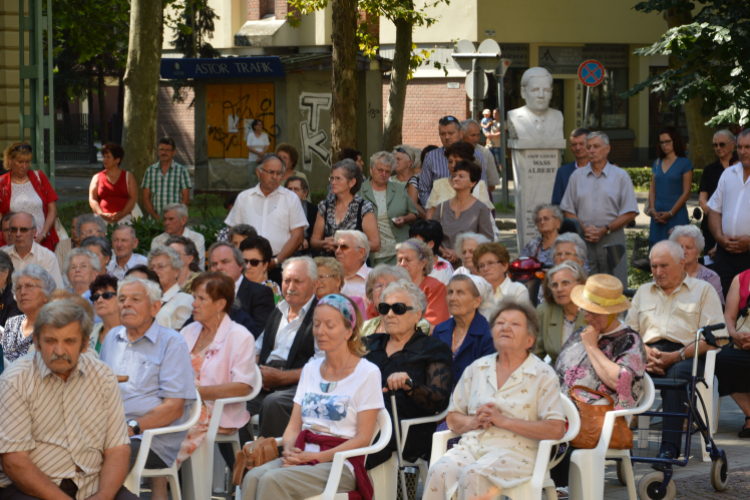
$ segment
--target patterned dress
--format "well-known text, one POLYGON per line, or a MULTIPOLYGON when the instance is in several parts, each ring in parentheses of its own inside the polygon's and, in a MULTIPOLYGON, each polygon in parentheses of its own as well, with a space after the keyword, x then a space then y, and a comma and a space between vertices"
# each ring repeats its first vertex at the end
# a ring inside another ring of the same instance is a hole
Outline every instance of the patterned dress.
POLYGON ((23 336, 22 327, 23 322, 26 318, 25 313, 8 319, 5 326, 5 330, 2 339, 2 346, 4 358, 9 362, 13 362, 28 353, 29 349, 33 344, 33 334, 26 337, 23 336))

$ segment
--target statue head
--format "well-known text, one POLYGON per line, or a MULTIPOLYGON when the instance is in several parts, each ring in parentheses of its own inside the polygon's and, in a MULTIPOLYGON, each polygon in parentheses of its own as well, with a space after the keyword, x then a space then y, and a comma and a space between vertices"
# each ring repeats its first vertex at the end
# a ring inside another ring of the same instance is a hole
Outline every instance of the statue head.
POLYGON ((534 67, 525 71, 521 80, 521 94, 525 101, 526 105, 532 112, 539 113, 545 112, 549 109, 549 105, 552 95, 552 86, 553 80, 551 74, 545 69, 541 67, 534 67))

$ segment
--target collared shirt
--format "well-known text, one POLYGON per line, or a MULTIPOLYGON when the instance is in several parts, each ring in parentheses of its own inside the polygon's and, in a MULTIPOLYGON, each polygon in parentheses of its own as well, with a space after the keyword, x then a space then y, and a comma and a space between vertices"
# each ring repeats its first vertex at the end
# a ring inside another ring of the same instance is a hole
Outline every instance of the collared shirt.
POLYGON ((30 264, 38 264, 48 272, 55 282, 58 288, 65 288, 60 270, 58 260, 53 252, 33 241, 31 251, 23 258, 17 252, 14 245, 10 246, 4 247, 13 264, 15 271, 23 269, 30 264))
POLYGON ((750 176, 745 182, 742 162, 727 168, 721 176, 716 190, 709 200, 708 205, 711 210, 722 214, 722 231, 725 236, 736 237, 750 234, 750 218, 747 214, 750 210, 750 176))
MULTIPOLYGON (((315 298, 314 294, 310 299, 301 309, 295 319, 290 322, 288 316, 290 310, 290 306, 285 300, 280 302, 277 307, 281 313, 281 318, 276 335, 274 348, 270 354, 267 361, 271 361, 276 360, 283 361, 287 360, 298 331, 315 298)), ((265 331, 257 340, 258 352, 262 352, 265 331)), ((316 341, 314 344, 315 354, 315 358, 325 354, 318 347, 316 341)))
MULTIPOLYGON (((206 253, 205 246, 205 239, 203 235, 185 226, 182 236, 192 240, 196 247, 200 260, 199 265, 201 269, 205 269, 205 257, 206 253)), ((151 248, 160 245, 165 245, 168 240, 172 235, 165 232, 156 237, 152 241, 151 248)))
MULTIPOLYGON (((130 379, 126 382, 119 384, 125 413, 127 419, 136 419, 144 415, 163 403, 163 399, 185 399, 185 408, 182 417, 171 425, 178 425, 188 420, 190 415, 190 406, 195 399, 194 375, 190 356, 185 339, 173 330, 162 327, 154 320, 143 336, 133 342, 129 340, 125 327, 121 326, 114 329, 106 336, 99 357, 118 375, 126 375, 130 379)), ((188 432, 184 432, 153 436, 151 448, 166 464, 171 464, 175 461, 181 444, 188 432)))
POLYGON ((225 222, 229 227, 242 223, 252 225, 259 234, 269 240, 274 255, 278 254, 289 240, 291 235, 291 231, 297 228, 307 228, 309 225, 298 196, 293 192, 283 187, 278 188, 266 197, 262 191, 259 184, 254 187, 239 194, 236 201, 225 222))
MULTIPOLYGON (((445 156, 445 147, 441 147, 432 151, 425 156, 419 180, 419 198, 423 206, 425 206, 435 180, 448 177, 450 176, 447 158, 445 156)), ((475 149, 474 152, 475 161, 482 167, 482 173, 481 180, 487 181, 484 161, 480 152, 475 149)))
POLYGON ((151 202, 153 207, 157 214, 161 214, 164 206, 174 203, 182 203, 182 190, 191 188, 191 184, 189 174, 185 167, 173 160, 166 174, 163 173, 160 162, 153 164, 146 170, 141 187, 151 190, 151 202))
POLYGON ((625 171, 608 162, 598 176, 594 173, 590 164, 585 167, 577 169, 571 176, 560 206, 563 211, 574 213, 583 225, 594 225, 598 227, 608 225, 618 217, 624 214, 632 212, 639 213, 637 201, 631 179, 625 171))
POLYGON ((495 291, 494 296, 497 303, 505 297, 509 297, 518 300, 530 301, 528 290, 522 283, 512 282, 510 278, 506 276, 505 280, 502 283, 495 291))
POLYGON ((144 256, 133 252, 125 265, 121 267, 117 262, 117 257, 111 258, 107 268, 108 273, 120 280, 124 279, 125 273, 132 268, 141 265, 147 265, 148 259, 144 256))
POLYGON ((244 277, 244 275, 240 275, 239 279, 235 282, 235 297, 236 297, 243 281, 244 277))
MULTIPOLYGON (((99 489, 100 474, 106 450, 130 443, 121 399, 114 373, 107 365, 85 354, 81 355, 76 366, 65 382, 50 370, 38 352, 23 357, 5 371, 0 378, 0 410, 3 416, 3 424, 0 428, 0 453, 28 452, 30 461, 58 486, 63 479, 70 479, 78 486, 77 500, 83 500, 95 494, 99 489)), ((0 488, 9 486, 13 481, 0 471, 0 488)))
POLYGON ((169 328, 179 331, 185 322, 192 314, 194 297, 180 290, 179 284, 175 283, 171 288, 164 293, 161 300, 162 306, 156 316, 156 320, 162 327, 169 328))
MULTIPOLYGON (((626 321, 627 326, 640 334, 645 344, 649 344, 659 340, 667 340, 687 346, 695 340, 696 331, 701 327, 723 322, 724 318, 720 301, 715 289, 707 282, 686 276, 682 283, 668 296, 656 282, 641 285, 633 299, 626 321)), ((728 336, 727 329, 715 331, 714 336, 728 336)))
POLYGON ((559 168, 556 174, 551 203, 555 205, 560 205, 568 185, 571 175, 579 169, 590 165, 590 162, 582 166, 578 165, 577 161, 572 162, 564 165, 559 168))
POLYGON ((341 290, 341 294, 350 297, 360 297, 364 299, 366 296, 366 287, 365 287, 367 278, 371 270, 365 262, 354 274, 345 278, 345 283, 341 290))

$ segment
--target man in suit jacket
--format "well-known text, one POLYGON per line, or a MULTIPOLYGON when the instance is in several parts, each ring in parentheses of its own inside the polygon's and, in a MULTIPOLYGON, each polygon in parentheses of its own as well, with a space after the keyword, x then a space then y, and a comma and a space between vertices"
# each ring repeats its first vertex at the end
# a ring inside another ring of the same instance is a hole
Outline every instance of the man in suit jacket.
POLYGON ((566 190, 570 177, 578 168, 582 168, 589 165, 589 156, 586 147, 586 137, 590 131, 583 128, 576 128, 571 132, 570 139, 570 145, 571 151, 575 157, 575 161, 564 165, 559 168, 556 174, 551 203, 555 205, 560 205, 566 190))
MULTIPOLYGON (((314 294, 314 284, 318 277, 317 266, 311 257, 296 257, 286 260, 283 267, 282 292, 284 299, 278 305, 271 315, 263 333, 256 342, 256 350, 263 380, 263 391, 247 405, 250 415, 259 415, 260 435, 264 437, 275 437, 282 436, 290 419, 294 404, 293 399, 295 395, 303 366, 314 356, 323 353, 318 350, 313 335, 313 318, 317 300, 314 294)), ((251 438, 251 423, 245 428, 240 430, 240 442, 248 442, 251 438)))
POLYGON ((244 277, 245 263, 242 253, 232 244, 228 242, 215 242, 209 250, 209 265, 211 271, 223 272, 235 281, 235 303, 253 319, 254 327, 250 331, 256 339, 260 336, 265 327, 269 317, 274 308, 274 298, 272 290, 268 287, 248 280, 244 277))

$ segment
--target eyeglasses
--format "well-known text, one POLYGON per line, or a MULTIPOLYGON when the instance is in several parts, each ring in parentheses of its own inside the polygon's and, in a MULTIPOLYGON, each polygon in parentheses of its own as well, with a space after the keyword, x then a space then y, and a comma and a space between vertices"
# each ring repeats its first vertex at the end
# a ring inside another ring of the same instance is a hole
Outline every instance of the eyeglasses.
POLYGON ((449 115, 439 119, 439 125, 444 126, 449 124, 452 123, 458 124, 460 122, 459 121, 456 117, 449 115))
POLYGON ((106 292, 92 294, 90 298, 92 303, 96 302, 99 298, 103 298, 106 300, 108 300, 116 296, 116 292, 108 291, 106 292))
POLYGON ((82 264, 80 265, 73 265, 69 266, 69 271, 73 271, 74 272, 78 270, 85 270, 93 268, 90 265, 86 264, 82 264))
POLYGON ((478 268, 480 271, 496 265, 500 263, 499 261, 493 261, 495 262, 490 262, 482 264, 479 265, 478 268))
POLYGON ((150 266, 150 269, 154 271, 161 271, 170 267, 172 267, 171 265, 164 263, 160 264, 150 266))
POLYGON ((717 143, 713 143, 713 147, 715 148, 718 147, 722 147, 722 148, 726 146, 728 144, 725 142, 721 142, 717 143))
POLYGON ((336 177, 332 176, 328 178, 330 183, 337 182, 346 182, 348 179, 344 177, 336 177))
POLYGON ((566 288, 570 287, 573 282, 572 280, 563 280, 559 282, 551 282, 549 285, 551 290, 557 290, 560 288, 566 288))
POLYGON ((28 227, 17 227, 11 226, 10 228, 10 232, 14 234, 20 232, 21 234, 25 234, 34 228, 28 227))
POLYGON ((326 274, 324 275, 319 275, 319 279, 333 278, 337 278, 337 276, 336 275, 326 274))
POLYGON ((536 219, 535 220, 536 223, 539 224, 538 223, 551 221, 551 220, 555 218, 551 216, 547 216, 543 217, 540 217, 536 219))
POLYGON ((259 170, 260 170, 267 175, 274 177, 282 177, 283 175, 283 171, 279 170, 280 171, 269 171, 264 168, 260 168, 259 170))
POLYGON ((667 141, 659 141, 660 146, 661 145, 665 145, 670 144, 674 141, 670 140, 665 140, 667 141))
POLYGON ((554 254, 555 258, 571 257, 575 257, 577 256, 576 252, 567 252, 559 251, 554 254))
POLYGON ((246 264, 252 266, 252 267, 256 267, 260 264, 266 262, 265 260, 259 259, 244 259, 246 264))
POLYGON ((13 151, 27 151, 31 152, 32 150, 31 146, 26 144, 20 144, 13 149, 13 151))
POLYGON ((16 293, 19 293, 25 291, 23 290, 32 291, 36 288, 42 288, 42 286, 38 284, 28 283, 30 284, 20 284, 16 285, 15 289, 16 293))
POLYGON ((334 251, 338 251, 339 249, 342 251, 347 251, 352 247, 348 244, 337 244, 335 245, 334 246, 334 251))
POLYGON ((392 310, 394 314, 399 316, 403 315, 408 311, 413 310, 414 308, 403 303, 388 304, 382 301, 378 306, 378 311, 380 315, 385 316, 392 310))

